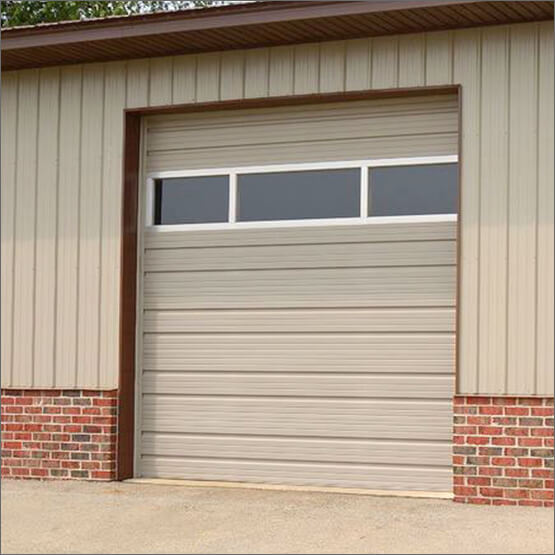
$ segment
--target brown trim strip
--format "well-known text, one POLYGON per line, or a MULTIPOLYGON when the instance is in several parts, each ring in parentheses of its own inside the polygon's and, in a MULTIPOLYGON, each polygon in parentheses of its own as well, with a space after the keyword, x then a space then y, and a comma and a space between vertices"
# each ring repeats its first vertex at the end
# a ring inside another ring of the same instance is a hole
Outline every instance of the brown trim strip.
MULTIPOLYGON (((137 247, 141 137, 141 118, 146 115, 155 115, 223 110, 261 108, 293 105, 323 103, 412 96, 451 94, 460 94, 460 84, 451 86, 440 86, 356 91, 336 93, 315 94, 261 98, 153 107, 125 109, 123 178, 121 266, 120 335, 119 410, 119 428, 117 454, 117 480, 131 479, 134 474, 134 451, 136 331, 137 319, 137 247)), ((459 120, 459 137, 461 132, 459 120)), ((457 276, 457 292, 459 289, 457 276)))
POLYGON ((133 477, 134 444, 135 366, 137 280, 137 234, 140 157, 140 126, 141 120, 139 114, 125 113, 124 119, 123 201, 122 212, 121 274, 120 279, 120 307, 119 406, 117 460, 117 479, 121 480, 133 477))
POLYGON ((294 2, 265 2, 242 7, 232 6, 221 10, 207 9, 203 11, 196 10, 174 12, 169 18, 167 12, 161 22, 160 14, 151 14, 138 21, 124 17, 116 23, 111 19, 103 19, 87 22, 68 24, 73 27, 69 30, 65 24, 33 27, 23 29, 13 28, 3 32, 2 50, 6 50, 111 39, 119 39, 173 33, 196 31, 247 25, 259 25, 282 22, 381 12, 470 3, 475 3, 480 0, 395 0, 371 2, 352 1, 294 2))

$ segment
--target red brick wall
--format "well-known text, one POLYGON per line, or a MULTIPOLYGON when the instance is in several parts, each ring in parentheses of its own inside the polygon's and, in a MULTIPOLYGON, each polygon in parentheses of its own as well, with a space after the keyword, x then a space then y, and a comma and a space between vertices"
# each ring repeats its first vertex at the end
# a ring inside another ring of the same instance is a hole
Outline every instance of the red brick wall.
POLYGON ((485 397, 457 396, 454 402, 454 433, 453 460, 455 501, 476 504, 546 506, 553 506, 553 399, 522 397, 485 397))
POLYGON ((59 390, 1 390, 1 405, 2 477, 23 478, 63 478, 108 480, 116 478, 117 391, 59 390))

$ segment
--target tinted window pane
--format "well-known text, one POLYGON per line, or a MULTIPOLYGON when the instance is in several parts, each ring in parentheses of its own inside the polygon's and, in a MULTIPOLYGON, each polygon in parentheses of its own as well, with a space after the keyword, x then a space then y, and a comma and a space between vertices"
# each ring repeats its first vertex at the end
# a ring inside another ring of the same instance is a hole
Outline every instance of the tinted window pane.
POLYGON ((457 212, 458 183, 458 173, 457 164, 444 164, 442 165, 400 166, 370 169, 369 184, 369 215, 376 216, 411 215, 434 214, 453 214, 457 212))
POLYGON ((325 170, 255 174, 238 176, 238 221, 284 220, 354 217, 360 216, 360 169, 342 169, 340 170, 325 170))
POLYGON ((227 176, 210 176, 204 177, 176 178, 157 180, 155 186, 155 207, 154 224, 185 224, 219 222, 228 222, 229 189, 227 176))

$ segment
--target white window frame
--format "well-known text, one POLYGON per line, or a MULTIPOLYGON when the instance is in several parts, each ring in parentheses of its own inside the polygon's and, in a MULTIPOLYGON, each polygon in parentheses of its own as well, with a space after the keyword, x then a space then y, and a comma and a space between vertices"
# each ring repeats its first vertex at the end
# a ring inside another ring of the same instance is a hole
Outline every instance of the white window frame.
POLYGON ((377 159, 346 161, 253 166, 152 172, 146 177, 145 226, 148 231, 158 232, 179 231, 241 229, 281 227, 322 226, 360 224, 432 222, 457 220, 457 214, 444 214, 385 216, 367 216, 369 183, 368 177, 370 168, 418 165, 430 165, 458 163, 458 155, 435 156, 377 159), (237 175, 335 169, 357 168, 361 170, 360 195, 360 213, 359 217, 257 221, 239 222, 236 217, 237 199, 237 175), (210 176, 229 176, 229 213, 227 222, 189 224, 154 224, 155 181, 159 179, 195 177, 207 177, 210 176))

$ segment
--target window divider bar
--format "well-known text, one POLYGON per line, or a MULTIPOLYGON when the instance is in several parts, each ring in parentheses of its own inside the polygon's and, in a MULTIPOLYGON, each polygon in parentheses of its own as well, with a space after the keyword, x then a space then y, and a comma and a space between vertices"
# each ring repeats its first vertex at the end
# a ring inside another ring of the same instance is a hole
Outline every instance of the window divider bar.
POLYGON ((367 211, 368 199, 368 178, 369 170, 368 166, 363 165, 360 169, 361 173, 361 179, 360 202, 360 215, 361 219, 365 219, 368 215, 367 211))
POLYGON ((237 220, 237 175, 234 171, 229 174, 229 223, 235 223, 237 220))

